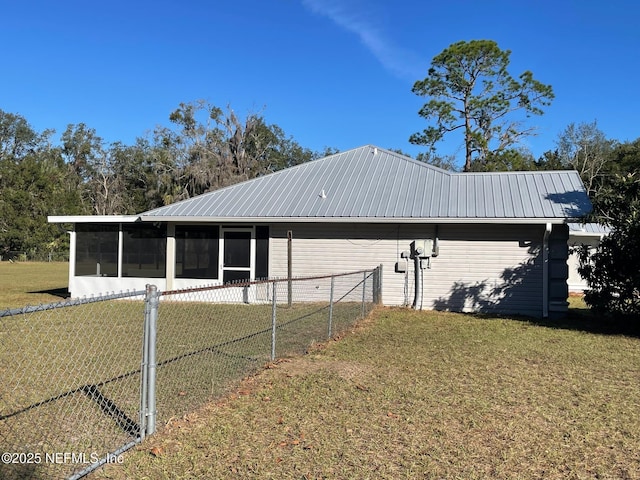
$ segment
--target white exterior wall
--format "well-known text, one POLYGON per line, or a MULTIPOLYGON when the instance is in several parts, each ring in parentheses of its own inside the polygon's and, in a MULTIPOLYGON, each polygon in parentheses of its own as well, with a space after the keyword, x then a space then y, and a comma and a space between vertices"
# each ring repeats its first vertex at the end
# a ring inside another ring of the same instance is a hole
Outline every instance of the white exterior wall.
MULTIPOLYGON (((269 261, 269 278, 287 277, 287 231, 292 230, 292 271, 294 277, 324 275, 373 268, 383 264, 383 304, 388 305, 412 305, 414 298, 414 262, 409 258, 407 273, 395 273, 396 262, 406 265, 400 254, 409 250, 412 240, 435 239, 437 234, 439 255, 430 259, 431 268, 422 271, 423 295, 422 308, 474 312, 517 313, 540 317, 543 312, 543 273, 541 248, 545 229, 544 225, 403 224, 301 223, 299 224, 270 224, 269 261)), ((189 279, 85 277, 76 277, 70 270, 70 289, 73 296, 143 289, 147 283, 157 285, 160 290, 175 289, 220 283, 220 280, 189 279)), ((260 300, 252 296, 251 301, 260 300)), ((172 259, 173 253, 166 257, 172 259)))
MULTIPOLYGON (((569 292, 578 293, 583 293, 588 287, 586 282, 578 272, 579 262, 578 255, 570 251, 568 261, 568 282, 569 292)), ((595 249, 599 244, 601 239, 600 236, 593 236, 570 234, 569 245, 571 247, 575 247, 580 245, 584 245, 595 249)))
MULTIPOLYGON (((542 315, 542 256, 540 252, 545 226, 520 225, 439 225, 438 230, 439 256, 431 258, 431 268, 423 271, 423 309, 449 309, 459 311, 486 311, 510 313, 516 312, 536 316, 542 315)), ((409 251, 411 240, 435 238, 436 226, 429 224, 415 225, 401 224, 297 224, 293 225, 272 225, 270 232, 270 277, 287 277, 287 231, 292 230, 292 276, 318 275, 372 268, 383 264, 383 304, 390 305, 412 304, 414 299, 414 262, 409 259, 407 292, 405 296, 405 274, 395 272, 395 262, 404 262, 400 257, 401 251, 409 251)))

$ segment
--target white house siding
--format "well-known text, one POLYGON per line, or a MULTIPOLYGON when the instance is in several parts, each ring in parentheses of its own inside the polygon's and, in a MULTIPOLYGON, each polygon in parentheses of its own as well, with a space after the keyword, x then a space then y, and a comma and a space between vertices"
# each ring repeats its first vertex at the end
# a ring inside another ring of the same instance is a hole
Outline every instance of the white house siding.
POLYGON ((459 311, 488 311, 502 313, 518 313, 535 316, 542 316, 543 269, 541 248, 544 232, 544 226, 518 225, 441 225, 439 229, 439 255, 432 260, 432 269, 425 271, 424 304, 432 308, 459 311))
POLYGON ((407 294, 405 294, 405 274, 395 272, 395 262, 405 263, 400 252, 409 251, 411 241, 419 239, 434 239, 437 228, 439 255, 431 259, 431 268, 423 271, 423 309, 446 309, 462 311, 516 312, 538 316, 542 313, 542 264, 540 250, 545 226, 525 225, 455 225, 411 224, 315 224, 271 225, 270 277, 283 277, 287 276, 287 230, 292 231, 292 271, 294 276, 320 275, 383 266, 383 304, 388 305, 403 305, 407 298, 410 305, 414 298, 414 272, 413 261, 409 259, 407 294))
MULTIPOLYGON (((568 265, 568 282, 569 292, 576 293, 583 293, 588 287, 587 283, 578 272, 579 262, 577 252, 571 250, 567 261, 568 265)), ((572 234, 570 237, 569 246, 575 248, 581 245, 585 245, 593 250, 600 244, 600 236, 583 236, 572 234)))

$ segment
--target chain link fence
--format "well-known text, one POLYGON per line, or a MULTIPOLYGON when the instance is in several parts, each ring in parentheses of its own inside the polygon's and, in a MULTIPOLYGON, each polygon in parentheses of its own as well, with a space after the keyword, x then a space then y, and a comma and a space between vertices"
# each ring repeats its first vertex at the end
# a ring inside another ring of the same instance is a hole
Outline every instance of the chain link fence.
POLYGON ((0 261, 15 262, 40 261, 41 262, 61 262, 59 261, 68 262, 69 260, 69 254, 68 250, 64 251, 55 251, 43 252, 32 250, 28 251, 4 251, 0 252, 0 261))
POLYGON ((241 380, 274 359, 306 352, 310 346, 342 333, 370 311, 381 298, 381 269, 328 276, 251 282, 174 291, 159 292, 151 285, 147 290, 0 312, 0 335, 2 346, 0 353, 0 479, 80 478, 103 464, 121 461, 120 454, 171 421, 228 392, 241 380))

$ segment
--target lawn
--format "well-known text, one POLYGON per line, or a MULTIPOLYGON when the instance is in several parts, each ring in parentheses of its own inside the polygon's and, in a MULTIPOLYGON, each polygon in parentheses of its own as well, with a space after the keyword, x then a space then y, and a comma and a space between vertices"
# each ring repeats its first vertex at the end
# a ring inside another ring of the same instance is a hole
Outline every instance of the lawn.
MULTIPOLYGON (((283 351, 285 358, 246 378, 228 395, 179 415, 160 415, 159 432, 123 456, 125 462, 97 470, 90 478, 126 479, 247 478, 300 479, 333 478, 562 479, 569 478, 640 479, 640 336, 601 326, 578 299, 571 298, 572 318, 560 323, 537 323, 521 319, 497 318, 381 307, 341 338, 317 345, 304 357, 283 351)), ((4 264, 0 264, 0 305, 15 307, 25 305, 58 299, 50 293, 20 293, 19 282, 25 292, 58 291, 66 286, 66 264, 4 264)), ((166 309, 180 309, 182 320, 171 314, 177 342, 166 343, 168 359, 182 354, 184 340, 204 338, 205 324, 197 322, 206 311, 191 303, 187 312, 183 306, 165 304, 166 309), (186 319, 194 320, 193 329, 187 328, 186 319)), ((101 349, 116 357, 129 355, 114 342, 120 338, 133 347, 131 359, 138 358, 139 350, 131 340, 140 333, 137 327, 124 335, 113 335, 121 328, 132 328, 130 323, 111 322, 108 330, 95 328, 106 335, 101 349)), ((186 378, 188 387, 175 385, 174 397, 189 404, 190 390, 199 384, 186 378)), ((54 373, 55 359, 45 356, 51 378, 68 378, 54 373)), ((58 335, 59 349, 80 337, 58 335)), ((116 363, 114 356, 107 365, 97 356, 90 358, 102 369, 116 363)), ((95 309, 90 321, 99 321, 103 311, 95 309)), ((222 334, 224 329, 206 324, 212 333, 222 334)), ((262 339, 250 347, 265 351, 262 339)), ((245 318, 252 318, 253 306, 247 306, 245 318)), ((5 342, 5 352, 20 352, 5 342)), ((226 358, 239 358, 233 351, 225 351, 226 358)), ((197 361, 185 373, 199 371, 197 361)), ((69 428, 65 419, 58 427, 69 428)))
MULTIPOLYGON (((65 304, 64 308, 41 309, 25 314, 15 312, 0 319, 0 335, 3 345, 0 354, 0 441, 7 451, 30 453, 77 452, 102 456, 122 446, 137 436, 139 418, 144 304, 139 297, 80 304, 65 304)), ((271 304, 223 304, 211 301, 214 292, 202 290, 190 301, 184 301, 187 294, 162 297, 157 319, 157 363, 156 394, 158 422, 164 424, 195 410, 212 399, 220 398, 247 375, 253 374, 270 360, 274 339, 276 356, 289 356, 304 353, 312 344, 328 340, 328 303, 294 302, 290 307, 285 300, 274 310, 271 304), (271 325, 275 318, 277 328, 274 335, 271 325)), ((11 291, 3 290, 6 304, 16 304, 23 295, 46 295, 46 293, 28 294, 39 289, 41 277, 52 291, 58 291, 65 282, 62 276, 55 281, 58 264, 8 264, 20 278, 24 292, 14 285, 11 291)), ((62 477, 75 471, 74 464, 0 465, 0 478, 39 478, 62 477)), ((362 312, 361 302, 343 300, 333 305, 332 328, 336 333, 352 325, 362 312)), ((11 275, 6 274, 4 281, 9 284, 11 275)))
POLYGON ((635 336, 593 334, 565 321, 564 328, 540 325, 518 319, 482 318, 467 315, 379 308, 348 335, 317 348, 307 356, 284 359, 245 381, 233 395, 163 425, 160 432, 126 455, 124 465, 113 465, 96 473, 96 478, 124 479, 249 478, 297 479, 326 478, 402 478, 493 479, 640 478, 640 340, 635 336))
POLYGON ((17 308, 29 305, 35 305, 60 301, 65 297, 68 285, 68 270, 69 266, 67 262, 0 262, 0 309, 17 308))

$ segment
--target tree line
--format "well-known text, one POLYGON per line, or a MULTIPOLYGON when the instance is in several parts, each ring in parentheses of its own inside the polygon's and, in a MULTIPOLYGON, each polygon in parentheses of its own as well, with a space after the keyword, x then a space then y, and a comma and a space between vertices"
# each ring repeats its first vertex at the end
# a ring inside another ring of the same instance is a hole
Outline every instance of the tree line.
MULTIPOLYGON (((30 258, 42 258, 49 254, 66 252, 67 236, 58 225, 47 224, 47 215, 90 215, 135 214, 337 152, 329 147, 318 153, 302 146, 276 125, 267 123, 262 115, 251 114, 241 119, 230 107, 224 110, 203 101, 180 104, 169 116, 170 126, 157 127, 150 136, 137 138, 132 146, 117 142, 107 145, 95 130, 82 123, 68 126, 57 140, 53 130, 35 131, 24 117, 0 110, 0 255, 6 256, 9 252, 26 252, 30 258)), ((535 158, 526 150, 514 148, 491 152, 471 162, 471 171, 539 170, 577 169, 593 199, 603 188, 610 192, 615 178, 640 170, 640 140, 621 142, 607 138, 595 122, 571 124, 559 134, 554 148, 535 158)), ((453 161, 427 152, 417 159, 442 167, 455 169, 453 161)))
POLYGON ((132 146, 117 142, 108 144, 90 127, 82 123, 69 125, 57 139, 53 130, 37 131, 21 115, 0 110, 0 254, 6 258, 9 252, 23 252, 30 258, 40 258, 68 251, 67 235, 59 226, 47 224, 47 215, 95 215, 136 214, 336 152, 330 147, 319 153, 300 145, 275 124, 268 124, 261 114, 250 114, 241 119, 230 107, 223 109, 203 101, 180 104, 169 116, 170 125, 156 128, 149 136, 137 138, 132 146))

